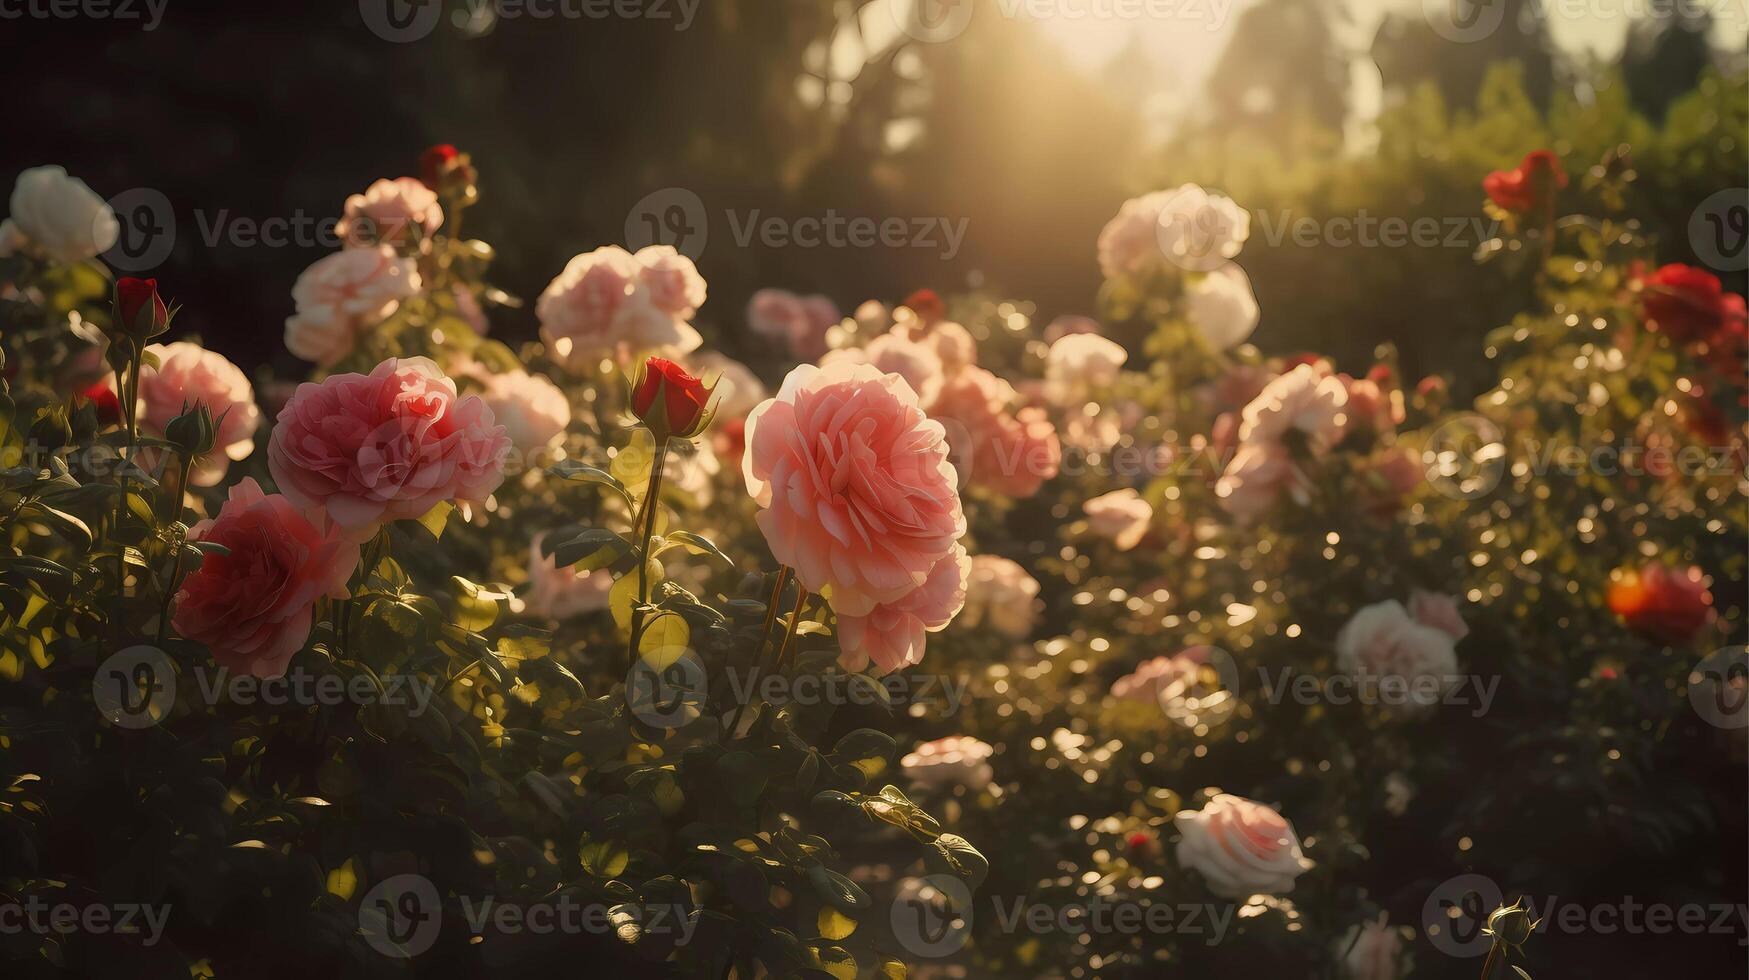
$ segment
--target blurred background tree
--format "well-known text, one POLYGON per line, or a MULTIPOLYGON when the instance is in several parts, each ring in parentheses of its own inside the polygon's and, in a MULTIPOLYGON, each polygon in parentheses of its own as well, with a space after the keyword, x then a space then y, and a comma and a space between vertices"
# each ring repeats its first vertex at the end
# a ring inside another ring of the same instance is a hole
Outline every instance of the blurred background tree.
MULTIPOLYGON (((279 336, 296 274, 328 249, 309 234, 289 247, 238 246, 222 230, 237 219, 300 218, 311 228, 375 178, 411 173, 423 145, 450 141, 474 152, 490 200, 468 231, 496 245, 501 286, 529 299, 578 251, 627 239, 640 200, 666 188, 686 188, 702 201, 710 239, 698 261, 712 288, 699 325, 728 351, 759 361, 741 324, 747 296, 767 284, 829 295, 847 310, 872 294, 892 301, 915 288, 985 285, 1036 300, 1041 316, 1090 311, 1099 280, 1091 244, 1102 224, 1131 193, 1193 179, 1227 191, 1255 214, 1246 260, 1265 312, 1258 343, 1352 355, 1396 339, 1409 371, 1476 368, 1481 334, 1521 306, 1528 280, 1500 264, 1471 268, 1475 228, 1427 249, 1295 244, 1294 221, 1467 219, 1477 213, 1480 177, 1560 133, 1575 143, 1554 147, 1581 171, 1619 142, 1629 142, 1666 260, 1695 260, 1685 229, 1695 206, 1712 191, 1744 183, 1743 32, 1701 17, 1554 25, 1604 46, 1622 41, 1619 57, 1560 39, 1531 0, 1506 2, 1502 27, 1469 44, 1446 40, 1413 3, 1252 0, 1234 5, 1224 22, 1135 22, 1013 16, 1014 3, 971 0, 965 30, 938 43, 920 42, 915 0, 706 0, 683 31, 676 0, 664 4, 668 19, 496 18, 492 5, 430 0, 443 15, 428 38, 393 44, 371 33, 357 3, 171 8, 153 32, 129 22, 37 20, 15 23, 7 71, 21 92, 0 161, 0 182, 31 165, 60 162, 107 196, 145 186, 168 197, 178 229, 158 271, 191 312, 182 325, 246 367, 281 358, 279 336), (749 220, 827 216, 965 221, 964 247, 846 248, 739 246, 749 220)), ((527 310, 497 315, 496 329, 514 339, 534 333, 527 310)), ((1473 0, 1454 0, 1453 17, 1476 16, 1473 0)))

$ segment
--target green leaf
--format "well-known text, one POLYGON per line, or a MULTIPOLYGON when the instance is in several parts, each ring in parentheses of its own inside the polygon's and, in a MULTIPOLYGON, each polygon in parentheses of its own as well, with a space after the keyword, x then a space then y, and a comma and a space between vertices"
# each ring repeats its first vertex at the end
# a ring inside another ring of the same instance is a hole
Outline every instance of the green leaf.
POLYGON ((565 460, 548 467, 548 473, 561 479, 573 482, 590 483, 602 486, 617 493, 630 505, 634 503, 632 495, 618 477, 612 473, 576 460, 565 460))
POLYGON ((581 843, 579 851, 580 860, 584 870, 598 877, 611 879, 623 874, 629 862, 629 851, 621 844, 608 840, 592 840, 586 836, 581 843))
POLYGON ((690 531, 676 530, 665 535, 665 546, 671 545, 684 547, 689 553, 716 557, 732 567, 735 563, 733 559, 721 550, 715 543, 704 537, 690 531))

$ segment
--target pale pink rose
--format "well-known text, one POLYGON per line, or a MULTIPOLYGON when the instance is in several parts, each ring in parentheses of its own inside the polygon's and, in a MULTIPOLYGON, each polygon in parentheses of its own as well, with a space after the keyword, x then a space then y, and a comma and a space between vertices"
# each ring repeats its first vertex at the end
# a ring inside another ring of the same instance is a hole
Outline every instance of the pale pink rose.
POLYGON ((1282 895, 1291 892, 1298 876, 1313 866, 1303 855, 1299 840, 1291 824, 1270 806, 1231 794, 1216 794, 1200 811, 1182 810, 1174 815, 1174 823, 1181 836, 1175 851, 1179 866, 1200 872, 1213 894, 1240 900, 1256 894, 1282 895))
POLYGON ((845 348, 828 352, 820 361, 822 366, 840 363, 871 365, 886 374, 896 374, 903 378, 917 395, 921 404, 927 406, 935 401, 945 378, 944 366, 934 346, 926 342, 919 342, 894 331, 875 338, 863 348, 845 348))
POLYGON ((698 348, 703 340, 694 328, 677 315, 661 307, 645 277, 645 265, 619 246, 604 246, 572 258, 561 273, 547 286, 535 305, 541 336, 554 358, 574 371, 606 358, 629 364, 640 353, 684 354, 698 348))
POLYGON ((529 590, 522 596, 526 612, 535 616, 560 621, 608 608, 609 594, 614 582, 613 575, 607 569, 579 572, 570 567, 558 568, 553 558, 542 554, 541 546, 547 532, 541 532, 531 541, 528 564, 529 590))
POLYGON ((1424 624, 1411 617, 1400 601, 1389 600, 1360 608, 1339 631, 1335 642, 1338 668, 1353 677, 1380 684, 1381 698, 1386 692, 1383 681, 1389 678, 1403 690, 1393 693, 1393 702, 1410 709, 1428 708, 1438 703, 1454 680, 1457 667, 1453 636, 1444 629, 1424 624))
POLYGON ((1328 450, 1339 439, 1345 420, 1346 388, 1340 379, 1321 372, 1310 364, 1301 364, 1271 381, 1243 411, 1240 440, 1251 443, 1280 443, 1291 432, 1298 432, 1315 454, 1328 450))
POLYGON ((570 405, 563 392, 544 376, 515 370, 485 375, 481 379, 484 387, 480 394, 496 422, 503 426, 512 446, 523 452, 534 452, 550 446, 561 437, 571 420, 570 405))
POLYGON ((877 335, 885 331, 893 324, 893 312, 885 303, 872 299, 866 301, 857 307, 852 316, 859 332, 865 335, 877 335))
POLYGON ((297 313, 286 321, 285 342, 290 353, 324 367, 333 365, 353 349, 358 330, 379 323, 394 313, 400 302, 418 293, 423 286, 414 260, 399 257, 391 247, 387 246, 345 249, 320 259, 301 273, 291 292, 297 313))
POLYGON ((1037 611, 1040 585, 1020 564, 1001 556, 981 554, 971 558, 965 606, 960 619, 963 628, 973 628, 986 625, 1013 639, 1023 639, 1031 633, 1037 611))
POLYGON ((1310 501, 1311 480, 1294 460, 1286 448, 1277 443, 1254 442, 1240 444, 1217 483, 1214 490, 1221 507, 1242 523, 1249 524, 1273 507, 1285 493, 1302 506, 1310 501))
POLYGON ((1212 350, 1226 351, 1242 343, 1250 337, 1258 324, 1260 312, 1249 278, 1237 264, 1228 262, 1186 287, 1185 302, 1189 319, 1212 350))
POLYGON ((944 629, 961 609, 965 600, 970 562, 963 547, 956 544, 953 552, 936 563, 922 585, 893 602, 877 605, 866 615, 838 614, 837 629, 841 650, 839 663, 847 671, 860 671, 872 665, 877 676, 920 663, 925 650, 926 634, 944 629))
POLYGON ((914 783, 934 789, 961 786, 972 792, 980 791, 989 785, 993 777, 993 771, 989 761, 995 752, 992 746, 970 736, 952 736, 920 744, 901 759, 901 768, 914 783))
POLYGON ((1078 400, 1085 400, 1098 390, 1108 387, 1118 379, 1122 366, 1127 360, 1127 353, 1121 345, 1096 334, 1067 334, 1051 344, 1046 356, 1046 376, 1047 396, 1053 404, 1066 405, 1078 400))
POLYGON ((920 339, 932 345, 943 367, 944 373, 950 377, 966 367, 975 365, 977 358, 977 344, 970 332, 962 325, 955 321, 936 321, 924 331, 920 339))
POLYGON ((706 299, 707 285, 691 259, 667 245, 650 245, 638 251, 634 257, 643 267, 643 280, 650 292, 651 300, 657 307, 681 320, 689 320, 706 299))
POLYGON ((216 517, 196 524, 189 533, 189 539, 223 545, 229 553, 208 552, 197 569, 185 578, 176 597, 172 624, 179 635, 207 646, 218 663, 232 671, 265 678, 283 676, 291 658, 302 648, 311 630, 314 605, 319 597, 347 598, 347 583, 359 560, 359 548, 322 516, 306 516, 282 495, 265 495, 254 479, 248 477, 233 487, 216 517))
POLYGON ((1422 625, 1436 628, 1449 634, 1454 642, 1460 641, 1469 634, 1469 629, 1462 617, 1456 596, 1413 588, 1408 606, 1409 615, 1422 625))
POLYGON ((373 248, 381 244, 399 245, 429 236, 442 224, 444 218, 437 194, 415 177, 376 180, 361 194, 353 194, 345 201, 344 214, 334 230, 347 248, 373 248))
POLYGON ((1404 942, 1400 931, 1388 925, 1386 916, 1381 914, 1378 919, 1354 926, 1337 942, 1336 947, 1345 980, 1398 980, 1404 971, 1404 942))
POLYGON ((829 298, 819 295, 803 297, 782 289, 767 288, 757 291, 750 300, 747 313, 748 322, 754 332, 783 344, 791 356, 804 361, 815 361, 828 352, 827 334, 841 319, 838 309, 829 298))
POLYGON ((382 523, 421 517, 442 501, 482 504, 503 481, 503 461, 511 440, 483 399, 476 396, 458 397, 455 386, 428 358, 386 359, 368 375, 340 374, 300 386, 279 416, 268 446, 269 467, 282 492, 300 507, 323 510, 355 540, 367 539, 382 523))
POLYGON ((1103 275, 1108 279, 1169 264, 1187 270, 1209 271, 1238 255, 1249 234, 1250 215, 1225 196, 1212 194, 1196 184, 1185 184, 1173 190, 1157 191, 1125 202, 1116 216, 1102 229, 1098 241, 1098 258, 1103 275))
POLYGON ((1047 345, 1052 344, 1063 337, 1075 334, 1100 334, 1100 325, 1092 318, 1081 315, 1066 314, 1055 317, 1044 330, 1043 339, 1047 345))
POLYGON ((828 590, 832 607, 841 616, 868 615, 877 605, 895 602, 923 584, 938 562, 949 555, 967 528, 942 426, 925 415, 911 387, 901 378, 865 365, 836 364, 824 367, 803 365, 790 372, 777 396, 761 404, 748 418, 743 469, 747 489, 761 508, 757 520, 778 562, 792 566, 803 585, 814 593, 828 590))
POLYGON ((1193 648, 1178 654, 1158 656, 1139 664, 1133 672, 1120 678, 1112 684, 1109 693, 1116 700, 1159 705, 1162 698, 1176 689, 1180 691, 1196 683, 1202 664, 1206 662, 1206 653, 1203 648, 1193 648))
POLYGON ((145 365, 141 368, 138 415, 143 431, 161 438, 169 421, 197 403, 204 404, 216 420, 214 451, 198 460, 189 481, 198 486, 216 486, 222 481, 230 461, 246 459, 252 452, 261 417, 250 382, 240 369, 220 355, 188 342, 149 345, 146 350, 158 357, 158 366, 145 365))
POLYGON ((1110 539, 1118 551, 1128 551, 1137 546, 1148 531, 1153 517, 1153 508, 1133 488, 1123 488, 1086 501, 1084 507, 1090 529, 1095 535, 1110 539))

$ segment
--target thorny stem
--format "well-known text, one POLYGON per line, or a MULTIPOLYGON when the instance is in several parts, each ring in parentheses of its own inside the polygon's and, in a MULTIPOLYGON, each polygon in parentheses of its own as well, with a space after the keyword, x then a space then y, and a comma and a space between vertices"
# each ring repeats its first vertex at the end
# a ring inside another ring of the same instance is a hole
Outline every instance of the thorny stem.
MULTIPOLYGON (((173 556, 170 575, 164 587, 155 646, 164 647, 169 625, 171 604, 177 590, 182 567, 183 550, 187 545, 186 532, 178 535, 173 550, 173 556)), ((179 478, 176 488, 176 517, 180 519, 182 500, 194 460, 185 454, 179 456, 179 478)))
MULTIPOLYGON (((776 617, 777 605, 792 569, 786 565, 780 565, 773 588, 766 605, 766 612, 761 629, 759 643, 754 660, 754 670, 748 690, 755 690, 764 671, 764 657, 769 641, 770 631, 776 617)), ((737 730, 749 703, 744 701, 737 705, 727 732, 732 737, 737 730)))

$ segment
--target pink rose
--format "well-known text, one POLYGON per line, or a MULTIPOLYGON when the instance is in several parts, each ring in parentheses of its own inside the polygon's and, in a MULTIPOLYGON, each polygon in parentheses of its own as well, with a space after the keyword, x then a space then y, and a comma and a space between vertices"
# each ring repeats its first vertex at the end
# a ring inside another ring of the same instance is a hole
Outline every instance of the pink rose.
POLYGON ((917 341, 894 331, 875 338, 864 348, 853 347, 830 351, 820 361, 822 366, 838 363, 869 364, 886 374, 898 374, 909 384, 921 404, 927 406, 934 402, 940 391, 945 377, 944 365, 933 344, 917 341))
POLYGON ((1062 461, 1062 446, 1056 430, 1041 409, 1027 408, 1011 414, 1007 406, 1016 396, 1009 384, 983 368, 967 365, 944 385, 940 395, 929 407, 930 416, 944 422, 953 446, 956 467, 967 485, 977 485, 1014 499, 1025 499, 1037 493, 1044 481, 1057 475, 1062 461))
MULTIPOLYGON (((145 348, 159 359, 158 367, 144 366, 140 373, 139 418, 143 431, 155 436, 162 436, 169 421, 197 403, 205 404, 216 422, 214 452, 198 460, 189 481, 198 486, 216 486, 222 481, 230 461, 246 459, 252 452, 261 417, 250 382, 241 370, 222 356, 189 342, 177 342, 165 345, 155 344, 145 348)), ((142 465, 148 468, 155 464, 142 458, 142 465)))
POLYGON ((1374 378, 1351 379, 1346 375, 1337 375, 1347 388, 1347 403, 1345 411, 1349 425, 1370 428, 1373 432, 1392 433, 1405 419, 1405 409, 1401 393, 1387 384, 1382 384, 1374 378))
POLYGON ((364 193, 351 195, 344 204, 344 215, 336 227, 336 232, 347 248, 373 248, 380 244, 399 245, 428 236, 443 224, 443 214, 437 194, 417 178, 404 177, 395 179, 380 179, 372 183, 364 193))
POLYGON ((981 790, 992 782, 993 772, 989 762, 995 750, 990 745, 970 736, 952 736, 920 744, 901 759, 901 768, 914 783, 937 789, 953 786, 962 786, 973 792, 981 790))
POLYGON ((519 451, 531 453, 546 448, 560 438, 571 421, 570 405, 563 392, 543 376, 517 370, 485 375, 481 378, 484 388, 480 395, 495 421, 503 426, 511 444, 519 451))
POLYGON ((617 246, 604 246, 572 258, 563 271, 545 289, 535 305, 541 336, 555 358, 573 371, 607 358, 629 364, 638 353, 685 353, 699 348, 703 338, 679 313, 691 311, 680 305, 695 297, 702 301, 704 290, 702 279, 695 283, 678 265, 683 256, 654 255, 649 258, 660 267, 651 273, 639 259, 617 246))
POLYGON ((1084 511, 1088 518, 1089 528, 1095 535, 1110 539, 1118 551, 1128 551, 1137 546, 1148 531, 1153 517, 1152 507, 1133 488, 1123 488, 1084 502, 1084 511))
POLYGON ((782 289, 767 288, 757 291, 750 300, 747 313, 748 324, 757 334, 782 343, 792 357, 805 361, 816 361, 828 351, 827 334, 841 319, 838 309, 829 298, 818 295, 803 297, 782 289))
POLYGON ((367 375, 341 374, 301 385, 279 416, 268 446, 269 467, 282 492, 301 508, 321 508, 355 540, 367 538, 383 523, 422 516, 443 500, 483 503, 503 480, 503 459, 511 441, 484 401, 475 395, 458 399, 455 385, 427 358, 387 359, 367 375))
POLYGON ((912 590, 896 601, 878 605, 867 615, 838 614, 837 630, 841 648, 840 665, 848 671, 859 671, 873 663, 877 675, 919 663, 923 656, 927 632, 938 632, 949 624, 964 604, 970 562, 963 547, 956 545, 953 552, 936 563, 921 586, 912 590))
POLYGON ((942 426, 925 415, 906 381, 866 365, 836 364, 823 367, 803 365, 790 372, 777 396, 761 404, 748 419, 743 467, 747 489, 761 508, 757 520, 777 560, 794 568, 801 582, 812 592, 826 591, 838 615, 864 616, 922 586, 938 562, 952 554, 966 527, 942 426))
POLYGON ((1013 639, 1023 639, 1032 633, 1041 585, 1018 563, 997 555, 981 554, 971 557, 965 605, 961 618, 962 626, 970 628, 986 625, 1013 639))
POLYGON ((1315 454, 1324 452, 1338 440, 1346 420, 1344 409, 1347 399, 1347 389, 1341 380, 1307 364, 1300 364, 1271 381, 1243 411, 1240 437, 1243 442, 1280 442, 1291 433, 1297 433, 1315 454))
POLYGON ((263 678, 284 676, 288 663, 310 635, 314 603, 321 597, 346 598, 348 581, 359 560, 359 550, 325 519, 307 517, 282 495, 266 495, 251 477, 232 487, 216 518, 200 522, 189 532, 190 539, 223 545, 229 553, 207 553, 199 568, 182 581, 171 623, 180 635, 206 645, 220 664, 230 670, 263 678))
POLYGON ((1403 685, 1402 706, 1412 709, 1425 709, 1437 704, 1454 681, 1458 666, 1453 635, 1446 628, 1427 625, 1411 616, 1399 601, 1389 600, 1360 608, 1339 631, 1335 642, 1338 668, 1356 678, 1381 680, 1392 679, 1403 685))
POLYGON ((1133 672, 1118 679, 1110 688, 1110 696, 1117 700, 1156 704, 1176 687, 1181 690, 1195 684, 1202 664, 1207 660, 1207 647, 1194 647, 1175 655, 1155 657, 1140 664, 1133 672))
POLYGON ((956 322, 943 320, 935 322, 920 335, 919 339, 932 344, 947 376, 951 377, 964 368, 977 364, 977 344, 971 333, 962 325, 956 322))
POLYGON ((300 275, 291 292, 297 312, 285 322, 285 345, 292 354, 327 368, 352 351, 358 330, 381 322, 395 312, 401 301, 417 294, 423 285, 413 260, 399 257, 390 246, 345 249, 318 260, 300 275))
POLYGON ((1065 405, 1078 399, 1084 399, 1094 392, 1110 386, 1118 379, 1122 366, 1127 360, 1127 351, 1120 345, 1095 333, 1067 334, 1051 344, 1046 356, 1046 378, 1048 397, 1054 404, 1065 405))
POLYGON ((1269 806, 1236 795, 1216 794, 1200 811, 1182 810, 1174 815, 1174 823, 1181 835, 1175 852, 1179 865, 1200 872, 1214 894, 1239 900, 1258 893, 1277 895, 1292 892, 1296 878, 1313 865, 1303 855, 1298 838, 1290 823, 1269 806))
POLYGON ((690 319, 706 298, 708 286, 691 259, 667 245, 650 245, 638 251, 633 257, 643 266, 642 280, 649 290, 651 300, 657 307, 681 320, 690 319))
POLYGON ((532 615, 554 620, 564 620, 607 608, 614 579, 611 573, 604 569, 580 573, 570 567, 558 568, 552 557, 543 555, 541 547, 547 532, 540 532, 531 541, 528 561, 529 589, 523 596, 526 611, 532 615))
POLYGON ((1461 640, 1471 632, 1460 614, 1457 597, 1447 594, 1431 592, 1415 588, 1411 593, 1408 609, 1410 616, 1422 625, 1436 628, 1449 634, 1454 642, 1461 640))
POLYGON ((1378 919, 1354 926, 1336 944, 1337 954, 1341 963, 1343 976, 1348 980, 1396 980, 1404 970, 1404 941, 1399 931, 1389 926, 1386 918, 1382 913, 1378 919))
POLYGON ((1216 484, 1215 491, 1221 507, 1243 524, 1249 524, 1264 514, 1286 493, 1302 505, 1309 500, 1310 480, 1282 445, 1264 442, 1241 444, 1216 484))

